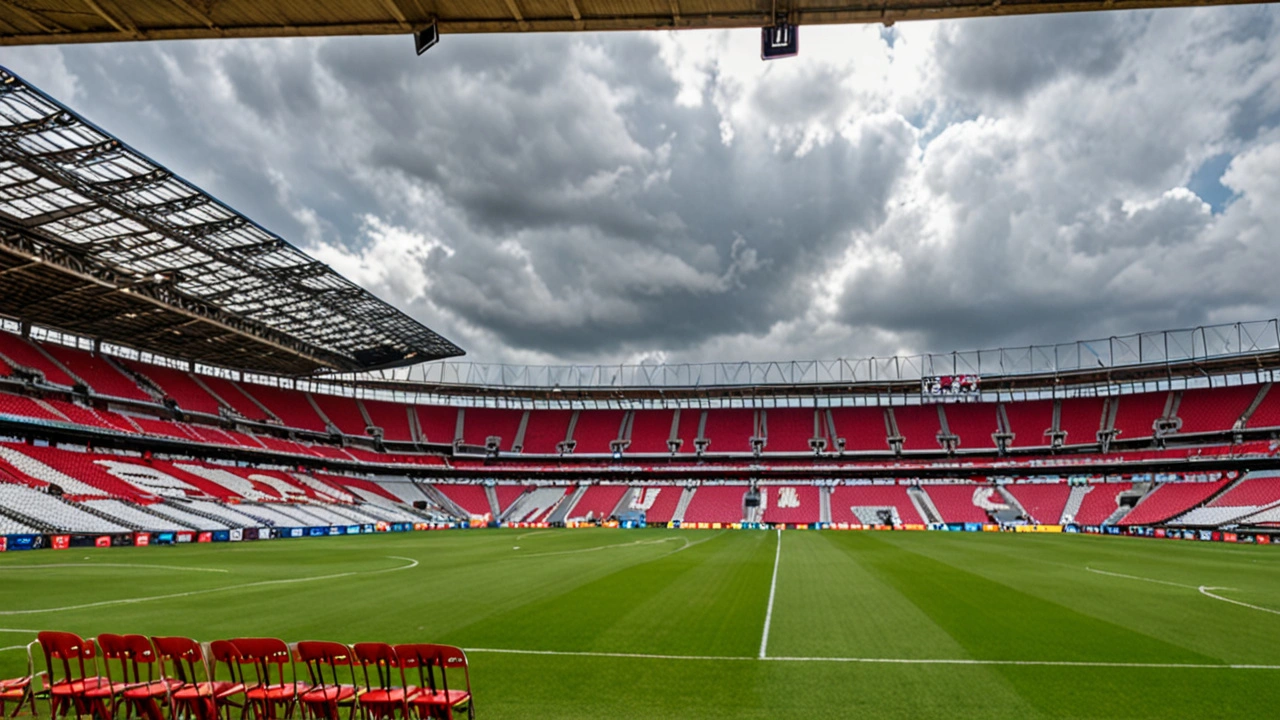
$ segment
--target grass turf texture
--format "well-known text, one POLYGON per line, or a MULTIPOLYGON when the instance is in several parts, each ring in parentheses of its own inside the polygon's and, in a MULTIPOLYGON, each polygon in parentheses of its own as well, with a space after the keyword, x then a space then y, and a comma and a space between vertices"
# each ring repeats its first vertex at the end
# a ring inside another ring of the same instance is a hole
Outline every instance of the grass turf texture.
MULTIPOLYGON (((65 629, 89 636, 108 631, 190 635, 204 640, 257 635, 309 639, 447 642, 471 648, 699 656, 689 659, 470 652, 479 718, 693 717, 1068 718, 1268 717, 1280 703, 1280 669, 1171 667, 1167 665, 1280 665, 1280 615, 1215 600, 1196 589, 1208 585, 1223 597, 1280 611, 1280 548, 1083 536, 860 532, 783 532, 768 651, 770 658, 814 658, 1151 663, 1162 667, 757 660, 779 535, 763 531, 483 530, 160 548, 47 551, 0 556, 0 648, 28 642, 33 634, 10 629, 65 629), (1162 581, 1154 582, 1089 572, 1087 568, 1162 581)), ((0 677, 21 673, 21 652, 0 651, 0 677)))

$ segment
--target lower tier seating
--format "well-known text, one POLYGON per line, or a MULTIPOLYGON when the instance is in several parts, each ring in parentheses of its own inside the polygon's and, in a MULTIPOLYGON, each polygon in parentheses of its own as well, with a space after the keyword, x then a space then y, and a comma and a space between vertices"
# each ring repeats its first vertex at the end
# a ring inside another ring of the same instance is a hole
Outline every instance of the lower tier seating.
POLYGON ((819 522, 821 518, 820 488, 810 485, 760 486, 762 516, 764 523, 809 524, 819 522))
POLYGON ((702 485, 696 489, 684 515, 683 522, 688 523, 706 522, 711 523, 731 523, 743 521, 743 499, 748 487, 744 485, 702 485))
POLYGON ((907 485, 844 485, 835 487, 830 498, 832 523, 880 524, 878 515, 879 511, 889 511, 898 522, 906 524, 920 524, 924 522, 907 492, 907 485))

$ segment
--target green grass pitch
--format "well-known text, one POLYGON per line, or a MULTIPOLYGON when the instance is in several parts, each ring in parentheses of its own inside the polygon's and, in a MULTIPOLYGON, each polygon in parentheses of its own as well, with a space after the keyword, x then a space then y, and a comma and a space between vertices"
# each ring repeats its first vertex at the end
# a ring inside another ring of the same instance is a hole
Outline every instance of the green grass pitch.
MULTIPOLYGON (((24 644, 40 629, 189 635, 203 640, 252 635, 345 641, 445 642, 469 648, 478 718, 1066 718, 1275 717, 1280 707, 1280 548, 1087 536, 939 533, 764 531, 478 530, 161 548, 52 551, 0 554, 0 648, 24 644), (766 660, 759 659, 766 616, 770 617, 766 660), (776 556, 777 578, 771 614, 768 609, 776 556)), ((0 677, 20 673, 22 652, 0 651, 0 677)))

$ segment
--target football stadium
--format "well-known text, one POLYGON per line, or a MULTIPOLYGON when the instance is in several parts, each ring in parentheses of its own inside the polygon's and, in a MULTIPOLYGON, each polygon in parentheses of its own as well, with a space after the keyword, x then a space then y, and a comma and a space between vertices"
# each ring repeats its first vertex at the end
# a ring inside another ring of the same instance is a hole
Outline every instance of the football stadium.
MULTIPOLYGON (((461 347, 21 77, 0 68, 0 716, 230 720, 375 718, 1089 718, 1272 717, 1280 697, 1280 540, 1280 319, 1252 320, 1023 346, 821 361, 523 365, 464 360, 461 347)), ((1095 10, 1103 3, 857 4, 832 7, 654 3, 438 3, 434 12, 399 1, 290 5, 292 23, 247 3, 156 3, 148 13, 127 3, 42 1, 0 7, 4 44, 351 34, 472 33, 556 30, 766 27, 765 37, 786 25, 1095 10)))

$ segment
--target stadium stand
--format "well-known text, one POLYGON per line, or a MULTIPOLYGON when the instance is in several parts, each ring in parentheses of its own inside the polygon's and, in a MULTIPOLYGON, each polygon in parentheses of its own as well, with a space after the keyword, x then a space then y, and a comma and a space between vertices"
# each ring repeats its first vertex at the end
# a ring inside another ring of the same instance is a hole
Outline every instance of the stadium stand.
POLYGON ((1003 500, 992 486, 983 484, 963 483, 961 484, 931 484, 922 486, 924 490, 942 516, 943 521, 949 523, 986 523, 990 521, 987 511, 977 505, 979 498, 990 498, 992 494, 996 494, 996 499, 988 501, 1003 505, 1003 500))
POLYGON ((482 448, 486 446, 487 437, 500 437, 499 449, 504 452, 511 452, 514 446, 524 411, 474 407, 468 407, 461 411, 464 417, 463 424, 463 441, 466 445, 482 448))
POLYGON ((238 387, 264 407, 285 426, 315 432, 323 433, 327 432, 326 424, 307 400, 305 394, 296 391, 264 385, 244 383, 239 383, 238 387))
POLYGON ((313 400, 325 418, 343 434, 355 437, 366 437, 368 425, 355 398, 321 393, 308 393, 309 397, 313 400))
POLYGON ((58 422, 68 422, 67 418, 53 411, 47 405, 43 405, 35 400, 26 397, 0 393, 0 414, 58 422))
POLYGON ((835 428, 836 437, 844 439, 846 450, 851 452, 866 451, 886 452, 889 448, 884 410, 878 407, 842 407, 832 408, 831 414, 835 428))
POLYGON ((95 533, 118 533, 131 532, 129 528, 85 511, 59 498, 23 485, 0 482, 0 505, 14 513, 34 520, 37 524, 55 531, 95 533))
POLYGON ((832 522, 870 525, 881 524, 876 511, 890 510, 902 524, 923 524, 923 520, 920 516, 907 492, 907 485, 842 485, 834 488, 830 499, 832 522))
POLYGON ((1280 428, 1280 392, 1275 389, 1274 385, 1268 385, 1264 396, 1247 420, 1246 427, 1251 429, 1272 428, 1280 428))
MULTIPOLYGON (((567 438, 570 423, 574 414, 572 410, 537 410, 529 412, 525 430, 521 452, 527 454, 558 454, 567 438)), ((512 436, 503 438, 508 447, 516 439, 512 436)), ((473 420, 470 409, 467 414, 468 421, 473 420)))
POLYGON ((570 510, 568 517, 572 519, 606 519, 612 516, 620 503, 630 490, 629 486, 621 485, 590 485, 570 510))
POLYGON ((10 333, 0 331, 0 355, 4 356, 8 365, 21 367, 40 372, 48 383, 69 387, 73 387, 78 384, 58 363, 41 351, 32 341, 10 333))
POLYGON ((1258 393, 1260 385, 1247 385, 1234 387, 1189 389, 1183 392, 1177 410, 1177 416, 1181 421, 1178 431, 1182 435, 1212 432, 1222 432, 1231 430, 1249 407, 1258 393))
POLYGON ((515 522, 535 523, 544 522, 548 516, 566 496, 569 488, 563 487, 542 487, 520 494, 504 512, 504 520, 515 522))
POLYGON ((1102 428, 1104 399, 1098 398, 1069 398, 1061 401, 1060 406, 1059 429, 1066 433, 1064 445, 1088 445, 1098 443, 1097 434, 1102 428))
POLYGON ((820 488, 812 485, 784 485, 782 486, 764 486, 760 488, 763 523, 807 524, 819 522, 821 518, 820 488))
POLYGON ((512 506, 515 502, 527 489, 523 486, 519 485, 499 484, 493 488, 500 516, 504 515, 512 506))
POLYGON ((132 370, 144 376, 176 403, 185 412, 200 413, 217 417, 220 413, 221 403, 214 397, 189 374, 183 371, 167 367, 137 363, 126 363, 132 370))
POLYGON ((1170 394, 1166 392, 1143 393, 1119 396, 1112 401, 1118 403, 1114 426, 1118 432, 1117 439, 1124 440, 1154 437, 1156 420, 1163 419, 1170 394))
POLYGON ((125 375, 103 356, 90 353, 90 352, 52 343, 44 343, 41 347, 63 367, 88 384, 93 393, 100 395, 142 401, 153 401, 152 397, 138 387, 134 381, 125 375))
POLYGON ((1195 508, 1172 520, 1169 524, 1199 526, 1217 526, 1260 513, 1270 507, 1280 505, 1280 471, 1262 471, 1249 474, 1203 507, 1195 508))
POLYGON ((959 447, 967 449, 981 448, 992 449, 997 447, 994 436, 999 430, 998 406, 994 403, 951 403, 943 406, 950 432, 959 438, 959 447))
POLYGON ((1134 484, 1127 482, 1116 483, 1095 483, 1089 485, 1078 510, 1075 514, 1075 522, 1084 525, 1100 525, 1109 519, 1119 509, 1119 495, 1132 489, 1134 484))
POLYGON ((360 401, 366 410, 374 427, 382 428, 384 440, 390 442, 414 442, 415 439, 410 425, 409 415, 413 410, 408 406, 377 400, 364 399, 360 401))
MULTIPOLYGON (((707 411, 703 437, 709 441, 708 452, 720 453, 748 453, 752 452, 751 439, 756 436, 755 425, 756 411, 748 409, 730 408, 707 411)), ((681 452, 689 452, 684 445, 681 452)))
POLYGON ((767 443, 764 448, 765 452, 776 453, 784 452, 791 453, 806 453, 811 451, 810 440, 814 438, 815 412, 813 408, 772 408, 767 410, 767 443))
POLYGON ((1006 402, 1001 404, 1008 421, 1008 429, 1014 435, 1009 447, 1018 448, 1049 447, 1051 443, 1049 432, 1053 426, 1054 401, 1050 400, 1022 400, 1024 401, 1006 402))
POLYGON ((940 447, 938 435, 942 432, 937 405, 910 405, 893 407, 893 412, 899 434, 903 437, 903 450, 937 451, 940 447))
POLYGON ((615 410, 581 410, 574 428, 572 437, 576 444, 574 451, 576 455, 589 454, 607 454, 611 452, 612 444, 619 439, 623 421, 626 416, 625 411, 615 410))
POLYGON ((416 413, 421 431, 425 442, 444 445, 451 445, 455 442, 459 409, 445 406, 428 406, 416 406, 416 413))
POLYGON ((683 523, 731 523, 744 520, 743 501, 747 489, 746 485, 702 485, 696 489, 684 515, 683 523))
POLYGON ((1232 481, 1224 479, 1212 482, 1162 482, 1151 492, 1145 495, 1137 504, 1119 523, 1123 525, 1149 525, 1163 522, 1203 503, 1232 481))
MULTIPOLYGON (((676 410, 638 410, 633 413, 630 440, 626 452, 631 454, 642 453, 669 454, 668 441, 671 437, 671 431, 676 410)), ((681 452, 689 452, 693 445, 691 437, 681 448, 681 452)), ((695 414, 686 410, 682 416, 695 414)), ((680 430, 684 430, 685 424, 682 420, 680 430)))
POLYGON ((258 422, 265 422, 271 417, 269 413, 241 390, 239 385, 227 379, 221 377, 201 375, 198 380, 213 393, 226 405, 245 419, 258 422))
POLYGON ((440 484, 435 487, 452 502, 474 516, 492 515, 490 504, 484 486, 478 485, 446 484, 440 484))
POLYGON ((1071 486, 1060 481, 1049 483, 1018 483, 1006 485, 1005 489, 1009 492, 1029 516, 1029 519, 1039 524, 1058 524, 1061 520, 1071 493, 1071 486))
POLYGON ((684 490, 679 487, 665 486, 663 487, 636 487, 628 504, 624 507, 624 511, 642 511, 646 513, 646 523, 666 523, 671 521, 678 506, 684 490))

